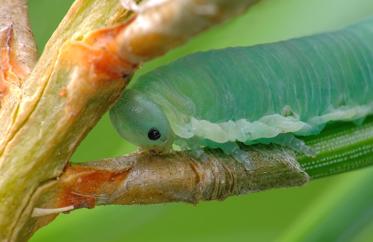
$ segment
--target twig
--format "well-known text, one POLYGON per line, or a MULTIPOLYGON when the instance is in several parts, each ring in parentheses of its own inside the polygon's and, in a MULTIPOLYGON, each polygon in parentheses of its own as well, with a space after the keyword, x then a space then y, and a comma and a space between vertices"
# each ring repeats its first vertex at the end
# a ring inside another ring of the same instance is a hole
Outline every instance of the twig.
MULTIPOLYGON (((57 212, 49 209, 65 208, 71 206, 75 209, 82 208, 92 208, 97 205, 118 204, 148 204, 172 202, 183 202, 196 203, 203 200, 221 200, 231 196, 266 190, 278 187, 285 187, 301 185, 307 182, 309 178, 296 161, 293 152, 285 149, 268 146, 257 146, 247 148, 253 163, 253 169, 247 170, 244 165, 238 162, 233 158, 215 150, 207 152, 207 159, 202 161, 193 159, 188 152, 180 152, 164 155, 157 155, 146 153, 140 153, 127 156, 79 165, 72 165, 68 166, 62 176, 57 180, 47 184, 37 191, 41 199, 35 205, 38 209, 38 216, 42 208, 47 208, 47 212, 57 212)), ((49 223, 58 214, 54 213, 48 216, 34 217, 33 230, 37 230, 39 226, 49 223)))
POLYGON ((191 37, 207 29, 216 24, 241 13, 259 0, 233 0, 229 1, 223 0, 180 0, 176 1, 166 1, 162 4, 157 5, 151 8, 147 8, 134 17, 130 26, 122 31, 117 37, 120 55, 125 59, 133 63, 140 63, 159 56, 183 43, 191 37))
MULTIPOLYGON (((373 164, 373 118, 368 118, 364 124, 359 126, 349 123, 339 123, 331 126, 319 135, 311 137, 306 141, 317 153, 317 157, 308 157, 277 146, 266 146, 260 145, 245 147, 254 165, 252 169, 248 170, 233 158, 215 150, 208 152, 208 159, 201 161, 196 160, 186 152, 178 152, 166 155, 143 153, 79 165, 70 165, 58 180, 46 184, 43 188, 38 190, 42 199, 35 203, 38 209, 54 209, 71 207, 75 209, 84 208, 92 208, 97 205, 118 204, 146 204, 172 202, 185 202, 196 203, 202 200, 220 200, 230 196, 262 191, 275 188, 304 185, 309 179, 315 179, 361 168, 373 164)), ((44 214, 50 216, 35 217, 34 229, 53 220, 57 214, 44 214)))

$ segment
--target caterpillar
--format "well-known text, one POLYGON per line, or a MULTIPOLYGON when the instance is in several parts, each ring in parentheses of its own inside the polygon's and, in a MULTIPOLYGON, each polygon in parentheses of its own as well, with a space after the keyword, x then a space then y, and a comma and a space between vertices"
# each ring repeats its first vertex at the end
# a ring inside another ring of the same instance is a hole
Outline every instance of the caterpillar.
POLYGON ((373 17, 340 30, 272 43, 246 47, 235 47, 196 53, 145 74, 130 85, 110 112, 111 121, 121 136, 130 142, 146 149, 169 150, 173 147, 180 149, 198 150, 202 147, 219 148, 229 154, 237 154, 240 150, 239 144, 248 145, 258 143, 274 143, 284 145, 307 155, 315 155, 314 151, 307 146, 296 136, 307 136, 319 134, 328 122, 339 121, 360 121, 373 112, 373 17))

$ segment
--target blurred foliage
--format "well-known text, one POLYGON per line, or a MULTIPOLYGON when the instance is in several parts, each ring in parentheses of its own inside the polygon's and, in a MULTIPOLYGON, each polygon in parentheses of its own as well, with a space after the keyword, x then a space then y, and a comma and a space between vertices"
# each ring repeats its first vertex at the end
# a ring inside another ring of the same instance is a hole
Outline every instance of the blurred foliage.
MULTIPOLYGON (((99 242, 150 241, 204 241, 224 242, 229 241, 277 241, 281 238, 285 241, 300 241, 306 238, 313 242, 317 233, 341 234, 338 241, 371 241, 373 234, 372 206, 367 201, 372 201, 373 194, 357 188, 370 185, 373 169, 369 168, 363 170, 315 181, 301 188, 284 189, 230 198, 223 202, 207 202, 194 206, 186 204, 172 204, 145 206, 114 206, 100 207, 93 210, 80 210, 68 215, 62 215, 54 222, 37 233, 31 242, 57 242, 61 241, 78 242, 82 241, 99 242), (353 227, 347 237, 343 237, 345 229, 353 227), (357 211, 355 215, 342 213, 349 210, 357 211), (336 206, 351 196, 358 197, 336 206)), ((373 15, 373 0, 367 0, 264 0, 246 14, 197 37, 184 46, 159 59, 146 64, 139 73, 144 72, 194 51, 231 46, 250 45, 289 38, 337 28, 354 22, 366 16, 373 15)), ((136 148, 122 141, 112 128, 106 115, 83 142, 73 158, 75 162, 80 162, 125 154, 136 148)), ((64 15, 71 4, 73 0, 29 0, 31 20, 40 51, 64 15)))

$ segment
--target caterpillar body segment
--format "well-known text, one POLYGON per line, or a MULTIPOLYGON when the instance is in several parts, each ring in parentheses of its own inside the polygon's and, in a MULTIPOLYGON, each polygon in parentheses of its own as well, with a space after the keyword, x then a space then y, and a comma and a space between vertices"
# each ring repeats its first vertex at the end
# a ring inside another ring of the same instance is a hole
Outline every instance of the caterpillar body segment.
POLYGON ((169 149, 173 144, 182 149, 194 150, 204 147, 219 148, 228 153, 240 153, 238 143, 248 144, 261 143, 279 143, 309 155, 315 153, 294 136, 306 136, 318 134, 329 121, 358 121, 373 113, 373 17, 357 24, 338 31, 313 35, 301 38, 249 47, 236 47, 197 53, 180 59, 168 65, 161 67, 142 76, 125 91, 120 101, 111 109, 111 119, 118 132, 125 138, 141 147, 153 149, 169 149))

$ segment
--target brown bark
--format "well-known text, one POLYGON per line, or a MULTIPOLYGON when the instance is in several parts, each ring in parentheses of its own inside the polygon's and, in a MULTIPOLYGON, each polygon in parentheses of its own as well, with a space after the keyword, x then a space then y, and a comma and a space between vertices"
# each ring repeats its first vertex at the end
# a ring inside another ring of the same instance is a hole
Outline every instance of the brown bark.
MULTIPOLYGON (((295 159, 293 152, 273 146, 255 146, 248 149, 253 167, 247 170, 244 165, 233 158, 218 151, 207 151, 206 156, 203 160, 194 159, 189 153, 179 152, 171 154, 157 155, 149 153, 140 153, 118 158, 114 158, 96 162, 92 162, 80 165, 69 165, 61 177, 44 185, 38 192, 39 200, 35 202, 34 217, 27 229, 33 231, 53 220, 61 208, 68 210, 83 208, 92 208, 97 205, 120 204, 148 204, 172 202, 183 202, 196 203, 203 200, 221 200, 234 195, 238 195, 280 187, 298 186, 306 183, 309 179, 308 175, 301 168, 295 159)), ((24 234, 31 233, 27 230, 24 234)))

